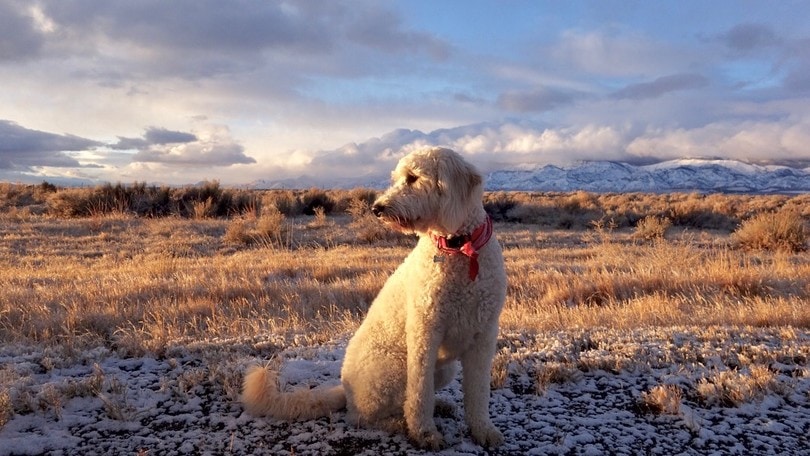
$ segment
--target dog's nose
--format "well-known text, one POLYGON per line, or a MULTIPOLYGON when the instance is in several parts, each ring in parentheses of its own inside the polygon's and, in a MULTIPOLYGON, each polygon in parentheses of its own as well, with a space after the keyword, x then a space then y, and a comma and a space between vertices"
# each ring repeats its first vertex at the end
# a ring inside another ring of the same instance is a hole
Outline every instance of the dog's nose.
POLYGON ((374 203, 371 209, 371 211, 376 217, 380 217, 383 213, 386 207, 384 204, 378 203, 374 203))

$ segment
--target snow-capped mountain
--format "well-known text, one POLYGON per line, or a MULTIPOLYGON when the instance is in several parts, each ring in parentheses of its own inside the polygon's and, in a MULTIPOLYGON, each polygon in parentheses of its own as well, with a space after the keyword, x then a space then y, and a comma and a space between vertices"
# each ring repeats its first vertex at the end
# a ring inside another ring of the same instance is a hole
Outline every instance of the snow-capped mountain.
MULTIPOLYGON (((557 191, 569 191, 582 190, 596 192, 659 192, 682 191, 744 193, 797 193, 810 192, 810 168, 800 168, 772 165, 757 165, 731 160, 680 159, 639 166, 621 162, 591 161, 563 167, 551 165, 500 170, 489 173, 486 179, 486 190, 557 191)), ((263 180, 251 183, 248 187, 257 189, 288 188, 303 189, 312 187, 329 188, 349 188, 362 187, 382 189, 388 185, 388 176, 381 175, 352 179, 326 181, 305 177, 275 181, 263 180)))
POLYGON ((636 166, 625 163, 600 161, 586 162, 574 166, 560 167, 549 165, 532 169, 494 171, 487 176, 487 189, 492 190, 561 191, 583 190, 598 192, 659 192, 682 191, 745 193, 793 193, 810 192, 810 168, 803 169, 772 165, 764 166, 729 160, 680 159, 650 165, 636 166))

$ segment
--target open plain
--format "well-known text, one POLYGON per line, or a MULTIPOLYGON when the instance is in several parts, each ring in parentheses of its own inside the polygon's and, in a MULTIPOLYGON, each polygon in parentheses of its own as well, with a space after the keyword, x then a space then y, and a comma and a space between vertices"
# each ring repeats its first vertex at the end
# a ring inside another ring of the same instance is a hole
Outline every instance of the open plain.
MULTIPOLYGON (((91 206, 90 214, 56 213, 68 203, 52 194, 20 204, 7 186, 0 222, 0 454, 421 454, 403 437, 355 428, 339 412, 328 419, 291 423, 247 416, 237 402, 242 373, 251 363, 284 363, 283 380, 289 385, 337 380, 345 343, 384 281, 414 244, 412 238, 385 232, 363 209, 363 197, 304 215, 282 204, 279 195, 268 195, 241 211, 218 217, 213 198, 189 203, 187 213, 144 217, 124 204, 91 206)), ((488 194, 486 207, 496 219, 495 232, 504 248, 509 286, 493 374, 491 415, 506 437, 505 446, 487 450, 472 443, 459 417, 439 417, 440 428, 450 441, 449 454, 806 454, 810 441, 810 265, 806 238, 750 242, 756 217, 790 214, 764 223, 799 223, 799 236, 806 236, 807 197, 596 195, 578 193, 554 195, 488 194)), ((438 394, 461 405, 459 381, 438 394)))

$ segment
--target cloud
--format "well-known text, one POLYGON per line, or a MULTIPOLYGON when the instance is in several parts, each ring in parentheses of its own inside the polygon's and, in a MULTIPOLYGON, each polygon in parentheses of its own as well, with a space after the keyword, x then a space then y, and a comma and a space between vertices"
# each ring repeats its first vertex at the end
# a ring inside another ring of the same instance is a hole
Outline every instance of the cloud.
POLYGON ((465 154, 484 171, 528 163, 566 163, 577 160, 594 159, 621 160, 626 131, 608 126, 589 125, 579 128, 551 128, 524 122, 477 123, 448 129, 440 129, 425 133, 418 130, 398 129, 382 136, 359 143, 352 143, 335 150, 313 153, 301 171, 315 175, 326 175, 334 177, 386 176, 401 157, 414 150, 431 146, 448 147, 465 154))
POLYGON ((520 113, 539 112, 549 111, 564 105, 568 105, 585 95, 575 91, 552 88, 540 88, 534 90, 522 92, 520 91, 511 91, 503 93, 498 97, 497 104, 500 108, 508 111, 520 113))
POLYGON ((659 77, 653 81, 628 85, 622 89, 612 94, 613 98, 638 100, 642 99, 655 98, 670 92, 695 89, 707 86, 709 82, 708 78, 699 74, 687 73, 683 73, 659 77))
POLYGON ((36 130, 28 129, 8 120, 0 120, 0 168, 7 169, 21 167, 39 166, 62 167, 77 167, 81 166, 77 160, 64 153, 67 151, 84 151, 103 145, 99 142, 71 135, 60 135, 36 130))
POLYGON ((255 159, 244 154, 244 146, 240 145, 231 137, 229 128, 223 126, 207 126, 197 134, 192 134, 153 128, 147 130, 143 143, 145 147, 139 150, 132 158, 133 162, 144 162, 197 167, 224 166, 255 163, 255 159))
POLYGON ((784 79, 784 87, 794 93, 810 93, 810 62, 807 64, 800 68, 791 71, 784 79))
POLYGON ((399 53, 403 52, 414 53, 424 52, 431 57, 437 60, 443 60, 449 57, 451 50, 449 45, 434 36, 421 32, 409 30, 405 27, 400 16, 389 10, 381 9, 375 5, 366 8, 364 13, 349 23, 345 35, 354 42, 363 46, 369 46, 385 52, 392 52, 399 53))
POLYGON ((810 124, 806 121, 783 123, 776 121, 720 121, 693 128, 675 128, 651 127, 639 129, 631 125, 588 124, 579 126, 557 127, 528 122, 507 121, 503 122, 473 124, 425 133, 418 130, 400 129, 360 143, 351 143, 335 150, 312 153, 297 172, 317 176, 342 177, 385 176, 394 166, 398 159, 411 151, 428 146, 449 147, 465 155, 485 172, 517 165, 554 163, 563 164, 586 160, 605 160, 635 163, 651 163, 683 157, 708 158, 723 157, 733 159, 781 162, 800 161, 806 158, 805 145, 810 143, 810 124))
POLYGON ((743 53, 749 52, 761 48, 768 47, 780 44, 781 40, 771 27, 762 24, 750 23, 736 25, 727 31, 718 35, 718 39, 730 49, 736 52, 743 53))
POLYGON ((199 0, 180 0, 169 2, 152 1, 132 2, 124 0, 109 0, 101 4, 91 0, 74 0, 48 3, 45 12, 56 22, 72 32, 84 29, 88 32, 104 36, 113 41, 126 42, 144 48, 224 51, 258 50, 275 47, 302 50, 322 49, 328 46, 330 29, 317 16, 328 17, 333 8, 324 7, 320 15, 316 9, 297 3, 271 2, 199 0))
POLYGON ((119 141, 111 146, 112 149, 120 150, 143 149, 156 145, 160 145, 186 143, 192 142, 198 139, 196 135, 189 133, 168 130, 168 129, 156 127, 150 127, 146 129, 143 138, 131 138, 119 137, 119 141))
POLYGON ((810 37, 792 42, 789 57, 789 68, 783 82, 785 87, 789 92, 796 93, 806 93, 810 92, 810 37))
POLYGON ((0 62, 7 60, 13 61, 26 59, 38 53, 44 42, 43 36, 37 29, 35 20, 30 14, 26 14, 22 9, 7 2, 0 2, 0 62))
POLYGON ((572 69, 582 77, 583 73, 614 77, 634 76, 679 71, 683 64, 693 57, 686 50, 658 40, 654 37, 637 31, 606 27, 602 29, 584 31, 576 29, 568 30, 562 33, 559 40, 544 50, 544 65, 550 60, 560 67, 572 69))
POLYGON ((376 57, 396 61, 395 57, 406 55, 426 55, 439 60, 447 57, 450 47, 440 39, 425 32, 409 29, 397 12, 378 6, 376 2, 361 3, 342 1, 318 2, 273 2, 204 0, 148 1, 107 0, 101 4, 90 0, 67 0, 45 4, 44 13, 61 31, 51 44, 79 58, 91 57, 95 60, 81 70, 84 77, 95 76, 104 84, 121 84, 122 79, 149 81, 154 78, 177 77, 194 80, 214 78, 225 75, 261 74, 293 87, 306 83, 307 78, 298 75, 352 75, 392 71, 389 65, 363 65, 357 60, 371 53, 376 57))
POLYGON ((705 158, 720 157, 733 159, 772 162, 786 162, 806 160, 806 145, 810 138, 809 130, 810 122, 806 121, 791 122, 757 121, 741 121, 737 122, 721 121, 690 129, 651 130, 631 141, 626 148, 629 155, 641 157, 653 157, 658 160, 665 160, 686 157, 698 157, 705 158))

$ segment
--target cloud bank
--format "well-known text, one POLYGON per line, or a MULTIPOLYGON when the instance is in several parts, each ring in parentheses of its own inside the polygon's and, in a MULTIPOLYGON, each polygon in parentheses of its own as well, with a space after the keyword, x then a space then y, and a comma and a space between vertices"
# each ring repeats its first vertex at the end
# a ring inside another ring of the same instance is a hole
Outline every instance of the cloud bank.
POLYGON ((27 169, 32 166, 67 167, 81 167, 80 163, 65 152, 87 150, 102 146, 100 142, 71 135, 61 135, 29 129, 7 120, 0 120, 0 169, 27 169))
POLYGON ((155 127, 148 127, 142 138, 128 138, 120 137, 118 142, 109 147, 123 150, 136 149, 137 151, 132 157, 132 162, 163 163, 161 164, 200 167, 216 167, 255 163, 255 159, 244 154, 244 146, 237 143, 231 136, 230 130, 225 126, 208 125, 196 133, 191 133, 176 131, 155 127))
POLYGON ((369 175, 385 175, 381 170, 390 170, 401 157, 413 150, 431 146, 449 147, 464 154, 486 172, 503 168, 548 163, 561 165, 590 160, 620 161, 635 164, 648 164, 679 158, 726 158, 753 162, 809 165, 807 146, 810 142, 810 122, 787 124, 776 122, 717 123, 691 129, 666 130, 662 129, 639 130, 630 126, 590 125, 579 128, 559 128, 514 122, 476 124, 427 132, 403 129, 359 143, 352 143, 337 149, 312 154, 302 171, 306 169, 315 174, 345 177, 369 175))
POLYGON ((721 157, 755 161, 809 161, 810 95, 810 5, 783 2, 740 5, 735 0, 686 1, 676 5, 585 0, 573 6, 567 2, 518 5, 482 2, 460 6, 442 2, 335 0, 331 2, 226 0, 131 1, 127 0, 0 0, 0 84, 7 88, 0 96, 0 178, 42 180, 56 173, 73 173, 94 181, 132 179, 181 184, 212 178, 235 184, 261 178, 385 175, 399 156, 419 146, 442 145, 463 151, 484 168, 603 159, 645 163, 679 157, 721 157))

